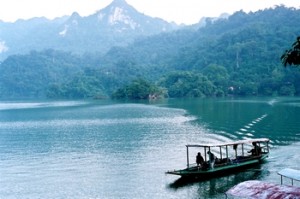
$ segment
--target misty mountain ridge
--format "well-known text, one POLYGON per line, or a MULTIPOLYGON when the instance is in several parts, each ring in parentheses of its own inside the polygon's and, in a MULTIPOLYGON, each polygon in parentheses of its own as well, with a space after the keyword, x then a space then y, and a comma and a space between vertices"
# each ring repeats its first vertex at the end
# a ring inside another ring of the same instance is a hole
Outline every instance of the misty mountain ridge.
POLYGON ((49 20, 43 17, 39 18, 34 18, 27 20, 18 20, 13 23, 8 23, 0 21, 0 60, 4 59, 8 56, 14 54, 22 54, 27 53, 32 50, 40 50, 52 48, 58 50, 71 51, 77 53, 94 52, 105 53, 113 46, 126 46, 137 38, 175 30, 182 27, 174 23, 169 23, 159 18, 155 18, 142 14, 124 0, 114 0, 108 6, 89 16, 81 17, 78 13, 74 12, 71 16, 65 16, 49 20))
MULTIPOLYGON (((174 30, 179 27, 174 23, 169 23, 161 19, 157 18, 153 18, 140 13, 133 7, 127 4, 125 0, 114 0, 110 5, 100 10, 94 14, 86 17, 81 17, 77 12, 73 13, 64 26, 70 26, 74 25, 79 26, 79 25, 84 26, 84 24, 88 24, 93 27, 97 29, 101 29, 109 31, 113 33, 123 33, 135 31, 135 34, 141 34, 147 35, 156 34, 161 32, 174 30)), ((60 35, 66 35, 60 33, 60 35)), ((63 32, 66 30, 64 28, 63 32)))
MULTIPOLYGON (((175 31, 166 32, 150 36, 136 38, 131 44, 124 46, 115 46, 105 53, 86 53, 79 56, 71 51, 61 51, 56 48, 41 51, 37 49, 24 55, 11 55, 0 64, 0 98, 36 98, 40 97, 61 98, 99 98, 109 96, 124 85, 137 78, 142 78, 156 83, 166 89, 171 97, 225 96, 230 95, 244 96, 249 95, 265 95, 269 96, 286 95, 300 95, 300 71, 284 69, 280 61, 280 56, 299 34, 300 30, 300 10, 279 6, 272 9, 267 9, 248 14, 242 11, 237 12, 225 19, 218 20, 210 19, 203 21, 206 26, 198 29, 192 26, 175 31)), ((98 29, 90 31, 89 27, 102 26, 101 31, 106 30, 106 35, 113 34, 113 29, 107 29, 103 26, 119 25, 125 22, 126 28, 122 29, 123 33, 138 27, 123 13, 111 5, 112 9, 102 10, 88 17, 82 17, 75 13, 62 22, 59 18, 51 21, 50 27, 55 24, 56 29, 36 29, 42 32, 54 35, 68 48, 87 45, 86 36, 90 37, 91 41, 99 41, 89 45, 101 45, 98 29), (83 23, 85 19, 88 23, 83 23)), ((19 21, 18 31, 24 30, 23 34, 31 32, 25 28, 28 24, 24 21, 19 21)), ((32 19, 31 22, 37 27, 44 23, 45 19, 32 19)), ((42 38, 36 38, 35 42, 42 43, 42 38)), ((12 32, 16 36, 20 35, 12 32)))

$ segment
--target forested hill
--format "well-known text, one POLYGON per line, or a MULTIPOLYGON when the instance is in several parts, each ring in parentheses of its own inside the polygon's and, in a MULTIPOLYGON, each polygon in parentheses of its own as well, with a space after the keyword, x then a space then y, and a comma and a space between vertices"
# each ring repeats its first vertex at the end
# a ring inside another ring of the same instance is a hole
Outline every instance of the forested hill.
POLYGON ((296 37, 300 35, 300 10, 279 6, 274 8, 246 14, 242 11, 236 12, 227 19, 211 20, 207 19, 206 26, 196 30, 190 27, 170 33, 165 33, 137 40, 132 45, 125 47, 113 47, 108 53, 103 56, 85 54, 79 57, 71 54, 51 50, 40 52, 33 52, 27 55, 17 55, 9 57, 0 66, 0 85, 1 97, 30 97, 43 96, 65 98, 103 97, 112 95, 119 97, 132 97, 127 92, 137 93, 141 90, 146 91, 145 87, 149 88, 148 93, 141 95, 134 95, 133 98, 143 98, 152 92, 163 93, 172 97, 192 97, 236 95, 300 95, 300 71, 296 68, 284 68, 281 63, 280 57, 284 51, 290 47, 296 37))
POLYGON ((222 19, 209 24, 209 18, 206 27, 195 31, 187 29, 151 37, 148 39, 135 42, 132 46, 124 48, 114 48, 105 56, 106 60, 106 64, 111 64, 111 59, 116 59, 120 60, 125 59, 138 64, 149 65, 153 64, 158 65, 165 64, 173 69, 194 70, 200 70, 210 64, 219 64, 226 67, 230 71, 237 67, 245 67, 249 65, 256 65, 255 61, 259 61, 260 65, 268 63, 270 65, 280 64, 280 56, 285 49, 289 47, 300 33, 300 15, 300 10, 291 9, 281 6, 274 9, 269 9, 247 14, 241 11, 232 15, 227 19, 222 19))

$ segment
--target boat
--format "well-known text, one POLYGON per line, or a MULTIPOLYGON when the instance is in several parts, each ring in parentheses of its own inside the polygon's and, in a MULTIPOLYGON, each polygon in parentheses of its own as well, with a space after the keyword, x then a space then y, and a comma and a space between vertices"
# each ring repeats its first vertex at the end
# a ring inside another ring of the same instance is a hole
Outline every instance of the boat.
POLYGON ((269 138, 259 138, 257 139, 251 139, 235 141, 226 143, 212 144, 190 144, 186 145, 187 163, 187 167, 183 169, 175 170, 170 170, 165 173, 167 174, 178 175, 183 178, 187 178, 206 179, 225 175, 250 168, 260 164, 268 157, 269 153, 269 138), (195 163, 191 163, 190 158, 190 154, 192 150, 204 155, 202 164, 201 162, 195 163))
POLYGON ((300 183, 300 170, 298 170, 290 168, 287 168, 283 169, 277 172, 279 176, 280 174, 281 178, 281 186, 283 183, 283 177, 290 179, 291 181, 292 187, 295 179, 295 181, 299 181, 300 183))
POLYGON ((293 169, 288 168, 281 170, 277 173, 281 176, 281 184, 278 184, 267 182, 256 180, 250 180, 242 182, 229 189, 225 194, 227 198, 240 198, 263 199, 269 199, 273 198, 280 199, 300 199, 300 187, 294 186, 293 185, 294 180, 300 181, 300 171, 293 169), (291 179, 292 185, 283 185, 283 177, 291 179))

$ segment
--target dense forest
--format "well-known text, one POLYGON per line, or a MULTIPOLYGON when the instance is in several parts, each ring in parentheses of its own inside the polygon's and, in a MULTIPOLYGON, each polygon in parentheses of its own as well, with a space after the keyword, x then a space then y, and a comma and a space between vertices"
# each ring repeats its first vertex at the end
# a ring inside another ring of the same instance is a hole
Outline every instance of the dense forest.
POLYGON ((59 98, 105 98, 109 97, 118 98, 140 99, 164 97, 204 97, 233 95, 238 96, 260 95, 265 96, 275 96, 280 95, 287 96, 300 95, 300 69, 295 67, 283 67, 280 57, 291 45, 300 34, 300 10, 281 6, 277 7, 249 13, 241 11, 235 13, 226 19, 214 20, 207 19, 206 26, 197 29, 193 26, 183 28, 176 31, 138 39, 130 45, 125 47, 113 47, 105 55, 93 54, 84 54, 80 55, 51 49, 38 52, 34 51, 25 55, 14 55, 9 57, 0 64, 0 98, 34 98, 38 97, 59 98))

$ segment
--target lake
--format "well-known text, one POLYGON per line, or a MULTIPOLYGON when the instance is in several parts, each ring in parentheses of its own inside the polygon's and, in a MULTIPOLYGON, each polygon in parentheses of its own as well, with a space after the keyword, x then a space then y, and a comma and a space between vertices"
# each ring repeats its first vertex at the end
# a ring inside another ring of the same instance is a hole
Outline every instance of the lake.
MULTIPOLYGON (((288 167, 300 170, 299 158, 300 136, 300 98, 293 97, 285 98, 268 98, 173 99, 149 102, 119 102, 106 100, 92 101, 4 101, 0 102, 0 198, 73 198, 129 199, 170 198, 174 199, 191 198, 225 198, 224 192, 241 181, 256 179, 280 184, 280 178, 277 174, 278 170, 288 167), (178 183, 178 176, 165 175, 165 171, 186 167, 186 144, 227 142, 233 140, 266 137, 271 138, 271 153, 266 163, 254 169, 220 178, 201 182, 178 183)), ((289 180, 284 183, 290 184, 289 180)))

